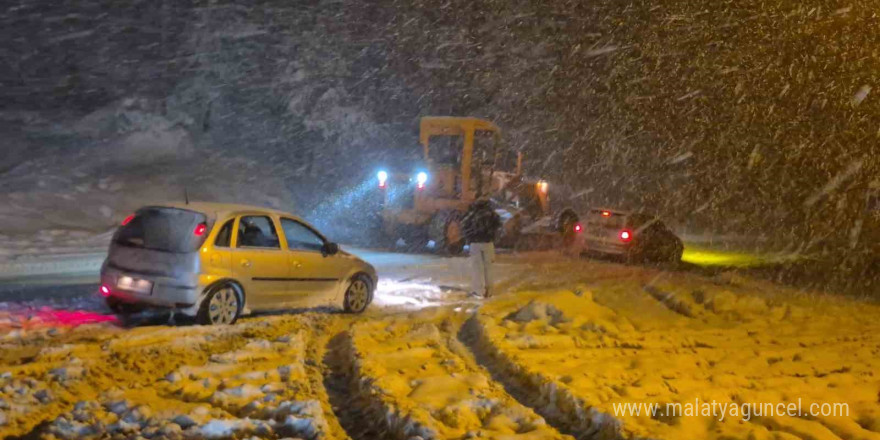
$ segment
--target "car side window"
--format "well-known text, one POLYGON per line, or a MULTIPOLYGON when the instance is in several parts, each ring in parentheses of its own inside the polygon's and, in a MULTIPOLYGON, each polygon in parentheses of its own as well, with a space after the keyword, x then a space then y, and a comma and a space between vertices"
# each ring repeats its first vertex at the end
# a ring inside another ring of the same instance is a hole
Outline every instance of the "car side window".
POLYGON ((226 248, 230 247, 231 243, 232 230, 234 222, 234 219, 230 219, 224 224, 218 233, 214 243, 216 247, 222 247, 226 248))
POLYGON ((290 219, 282 218, 281 225, 283 230, 290 250, 299 250, 322 251, 324 244, 324 240, 309 228, 299 222, 290 219))
POLYGON ((275 225, 271 218, 267 216, 243 216, 239 223, 237 247, 261 248, 280 249, 280 244, 275 225))

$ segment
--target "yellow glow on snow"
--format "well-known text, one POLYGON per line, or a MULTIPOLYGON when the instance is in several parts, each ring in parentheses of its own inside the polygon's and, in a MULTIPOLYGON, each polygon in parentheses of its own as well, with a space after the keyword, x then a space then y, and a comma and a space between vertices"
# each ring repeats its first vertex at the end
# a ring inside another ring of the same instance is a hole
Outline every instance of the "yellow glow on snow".
POLYGON ((764 255, 741 252, 714 250, 695 248, 691 246, 687 246, 684 251, 682 257, 682 261, 693 264, 703 266, 752 267, 789 261, 793 261, 799 258, 795 255, 764 255))

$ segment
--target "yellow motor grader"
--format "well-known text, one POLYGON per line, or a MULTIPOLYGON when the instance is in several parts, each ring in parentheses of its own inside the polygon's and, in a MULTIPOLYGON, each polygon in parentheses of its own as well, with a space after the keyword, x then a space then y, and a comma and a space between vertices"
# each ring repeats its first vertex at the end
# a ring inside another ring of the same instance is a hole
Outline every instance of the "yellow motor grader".
POLYGON ((426 116, 420 120, 420 142, 423 148, 423 166, 408 173, 390 173, 384 170, 377 172, 378 188, 383 192, 381 213, 382 231, 385 238, 394 243, 402 239, 409 247, 416 248, 427 246, 444 253, 457 254, 463 250, 464 242, 461 220, 469 205, 478 198, 488 197, 504 223, 496 244, 503 247, 551 248, 571 243, 580 229, 577 216, 573 210, 565 209, 554 214, 551 208, 548 181, 526 178, 522 172, 522 153, 502 149, 500 128, 491 122, 471 117, 426 116))

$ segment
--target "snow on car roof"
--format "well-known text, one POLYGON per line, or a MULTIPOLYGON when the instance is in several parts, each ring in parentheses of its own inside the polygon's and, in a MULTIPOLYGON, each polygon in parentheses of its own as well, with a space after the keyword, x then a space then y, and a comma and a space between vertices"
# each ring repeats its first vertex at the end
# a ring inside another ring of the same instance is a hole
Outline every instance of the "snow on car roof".
POLYGON ((153 205, 150 206, 167 207, 194 211, 219 218, 226 217, 241 213, 255 212, 264 213, 272 213, 278 215, 290 217, 301 221, 300 217, 291 213, 271 208, 250 205, 225 203, 207 202, 200 202, 181 203, 177 202, 153 205))

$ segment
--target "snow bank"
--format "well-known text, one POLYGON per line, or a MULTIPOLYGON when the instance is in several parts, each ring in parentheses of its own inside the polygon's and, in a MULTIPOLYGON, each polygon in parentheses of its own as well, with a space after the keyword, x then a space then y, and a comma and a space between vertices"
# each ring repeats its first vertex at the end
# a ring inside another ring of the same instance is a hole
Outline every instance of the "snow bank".
POLYGON ((594 285, 594 294, 575 294, 570 291, 522 292, 487 302, 466 324, 465 333, 490 370, 512 387, 521 388, 547 418, 589 438, 775 438, 780 432, 800 438, 876 438, 870 427, 878 414, 876 400, 878 390, 873 371, 880 367, 872 351, 880 332, 876 305, 807 297, 783 290, 760 296, 743 288, 736 291, 683 277, 658 280, 644 287, 633 281, 610 281, 594 285), (848 417, 770 417, 747 423, 736 417, 687 416, 659 413, 657 417, 615 411, 615 404, 637 403, 650 404, 683 403, 696 401, 730 404, 808 402, 812 403, 845 402, 850 410, 848 417))

